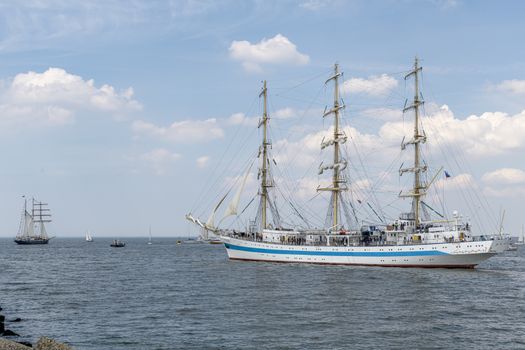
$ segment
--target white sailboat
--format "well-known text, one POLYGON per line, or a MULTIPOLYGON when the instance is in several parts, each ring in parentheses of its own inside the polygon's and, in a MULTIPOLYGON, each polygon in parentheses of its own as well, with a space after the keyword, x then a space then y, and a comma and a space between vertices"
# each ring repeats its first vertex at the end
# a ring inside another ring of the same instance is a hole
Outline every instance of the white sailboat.
POLYGON ((149 227, 149 237, 147 245, 148 243, 148 245, 152 245, 152 238, 151 231, 151 227, 149 227))
MULTIPOLYGON (((508 243, 496 238, 492 240, 475 240, 471 233, 471 227, 456 211, 449 220, 442 217, 436 220, 430 220, 423 198, 436 178, 437 174, 426 184, 421 175, 427 171, 427 165, 422 162, 421 145, 426 142, 426 136, 420 125, 419 109, 423 102, 420 97, 418 81, 421 69, 417 57, 413 68, 404 78, 415 78, 414 102, 403 111, 413 111, 415 116, 413 138, 407 142, 402 141, 402 150, 413 146, 414 162, 411 167, 399 169, 400 174, 413 173, 413 189, 399 196, 413 199, 410 212, 400 214, 399 218, 390 224, 363 225, 359 227, 350 227, 350 220, 346 218, 346 227, 341 218, 349 212, 344 193, 348 190, 347 179, 343 171, 347 168, 348 162, 343 156, 340 148, 347 140, 347 136, 340 127, 340 111, 345 107, 339 96, 339 80, 342 74, 336 63, 333 74, 325 83, 334 83, 334 97, 333 106, 323 114, 323 118, 333 117, 333 133, 330 139, 321 141, 321 149, 331 149, 333 163, 319 166, 319 175, 331 171, 331 184, 316 190, 331 193, 325 229, 303 228, 284 228, 270 192, 277 185, 272 177, 269 153, 272 146, 268 137, 267 88, 265 80, 260 96, 263 100, 263 115, 258 127, 262 129, 262 143, 259 149, 259 207, 256 220, 251 222, 246 229, 239 231, 215 226, 213 218, 228 194, 215 206, 206 224, 191 214, 186 215, 187 219, 201 227, 204 232, 219 236, 225 246, 229 258, 237 260, 301 263, 334 264, 398 267, 429 267, 472 268, 487 259, 505 250, 508 243), (269 219, 271 213, 273 226, 269 219)), ((237 206, 240 196, 236 195, 225 215, 237 215, 237 206)), ((307 214, 296 211, 298 216, 305 218, 307 214)))
POLYGON ((90 231, 88 230, 85 235, 85 241, 88 242, 92 242, 94 241, 93 236, 92 236, 90 231))
POLYGON ((45 226, 45 223, 51 222, 51 215, 47 207, 47 203, 39 202, 33 198, 31 212, 28 211, 27 206, 27 201, 24 195, 24 207, 18 233, 14 241, 18 244, 23 245, 44 244, 48 244, 50 238, 47 233, 45 226))

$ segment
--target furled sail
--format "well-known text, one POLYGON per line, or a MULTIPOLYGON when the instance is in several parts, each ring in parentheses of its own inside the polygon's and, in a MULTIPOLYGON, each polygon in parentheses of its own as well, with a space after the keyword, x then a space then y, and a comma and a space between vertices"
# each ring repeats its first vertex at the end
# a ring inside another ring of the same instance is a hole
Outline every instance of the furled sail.
POLYGON ((339 171, 342 171, 346 169, 347 165, 347 161, 346 160, 342 160, 344 161, 333 164, 325 166, 321 165, 319 168, 319 170, 318 174, 321 175, 322 175, 325 170, 334 169, 339 169, 339 171))
POLYGON ((323 140, 321 144, 321 149, 334 145, 337 142, 341 144, 345 143, 346 142, 348 138, 347 136, 343 134, 343 135, 335 139, 330 139, 326 141, 323 140))
POLYGON ((225 212, 223 219, 229 216, 236 215, 237 215, 238 206, 240 201, 241 196, 251 169, 251 165, 247 171, 241 184, 236 193, 225 212))

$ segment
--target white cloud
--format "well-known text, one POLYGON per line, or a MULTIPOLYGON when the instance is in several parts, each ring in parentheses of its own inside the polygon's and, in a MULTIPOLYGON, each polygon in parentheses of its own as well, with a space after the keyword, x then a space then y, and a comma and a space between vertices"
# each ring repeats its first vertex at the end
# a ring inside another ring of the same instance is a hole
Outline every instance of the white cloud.
POLYGON ((439 7, 444 10, 448 10, 450 9, 455 8, 458 6, 459 2, 458 0, 434 0, 433 2, 439 7))
MULTIPOLYGON (((277 119, 282 120, 294 118, 314 115, 318 116, 322 115, 322 110, 313 109, 307 110, 300 110, 293 108, 289 107, 285 107, 274 112, 270 112, 269 115, 270 119, 277 119)), ((239 112, 233 114, 227 118, 226 123, 230 125, 240 125, 252 127, 256 127, 261 120, 261 116, 247 116, 243 113, 239 112)))
POLYGON ((179 0, 175 1, 170 1, 169 4, 170 8, 171 16, 176 17, 190 17, 207 13, 217 8, 220 3, 213 0, 201 0, 197 1, 193 0, 179 0))
MULTIPOLYGON (((292 141, 285 139, 279 140, 274 144, 273 148, 276 152, 275 158, 278 163, 292 164, 299 167, 305 168, 309 167, 314 163, 316 164, 315 169, 317 169, 318 164, 321 160, 320 151, 321 153, 321 142, 332 138, 333 132, 333 128, 327 129, 308 134, 298 140, 292 141)), ((382 140, 378 135, 362 133, 355 128, 347 126, 342 130, 348 137, 347 144, 354 142, 359 149, 360 153, 368 156, 375 155, 378 157, 389 158, 393 157, 392 152, 397 152, 401 141, 396 139, 395 142, 382 140)), ((325 148, 324 154, 330 153, 325 148)))
POLYGON ((202 156, 196 159, 196 163, 199 168, 206 168, 208 166, 210 158, 209 156, 202 156))
MULTIPOLYGON (((429 116, 423 119, 423 126, 428 140, 425 146, 433 155, 450 157, 459 152, 475 159, 482 157, 487 157, 510 153, 525 148, 525 111, 512 116, 499 112, 488 112, 478 116, 472 115, 465 119, 457 119, 445 104, 429 116)), ((405 121, 401 120, 385 122, 376 133, 364 133, 353 127, 344 127, 344 131, 349 138, 348 143, 354 142, 362 155, 373 156, 377 159, 390 160, 400 152, 400 144, 404 136, 406 141, 412 139, 413 125, 408 116, 405 121)), ((320 161, 320 146, 322 139, 331 137, 331 129, 310 133, 298 140, 293 141, 285 139, 275 141, 276 160, 281 163, 286 163, 305 168, 310 166, 314 162, 320 161)), ((396 111, 391 115, 397 115, 396 111)))
POLYGON ((359 114, 365 117, 385 121, 391 121, 400 120, 403 114, 401 110, 397 109, 385 108, 371 108, 363 111, 359 112, 359 114))
POLYGON ((132 123, 132 129, 135 133, 140 134, 170 142, 181 143, 198 143, 210 141, 214 139, 222 138, 225 135, 223 129, 218 126, 216 119, 212 118, 205 120, 186 120, 173 123, 167 127, 157 126, 154 124, 139 120, 132 123))
POLYGON ((523 198, 525 195, 525 187, 514 187, 516 186, 510 187, 497 188, 490 186, 486 187, 485 187, 483 191, 485 195, 492 197, 507 198, 523 198))
POLYGON ((311 11, 317 11, 324 8, 331 6, 336 1, 332 0, 306 0, 299 4, 300 7, 311 11))
POLYGON ((342 89, 342 92, 345 94, 360 93, 375 96, 385 95, 398 86, 398 82, 395 78, 391 77, 386 74, 383 74, 379 76, 371 76, 367 79, 359 78, 352 78, 344 82, 342 89))
POLYGON ((495 197, 523 197, 525 194, 525 171, 513 168, 501 168, 484 174, 482 178, 483 182, 487 185, 484 189, 484 193, 488 196, 495 197))
POLYGON ((452 190, 470 188, 476 188, 477 186, 476 182, 472 175, 467 173, 463 173, 461 174, 453 175, 447 178, 442 178, 436 181, 434 185, 437 189, 441 189, 452 190))
MULTIPOLYGON (((498 155, 523 148, 525 144, 525 110, 513 116, 500 112, 487 112, 478 116, 472 115, 465 119, 457 119, 448 106, 444 105, 433 114, 423 120, 424 129, 428 138, 429 147, 445 149, 451 152, 462 150, 465 154, 477 157, 498 155)), ((405 136, 409 139, 412 132, 412 124, 401 121, 384 123, 379 132, 382 141, 392 144, 397 143, 405 136)))
POLYGON ((233 41, 230 46, 229 51, 232 58, 241 62, 245 70, 258 72, 262 70, 262 64, 288 64, 303 65, 309 63, 309 57, 299 52, 296 46, 288 38, 278 33, 275 37, 268 39, 263 39, 258 43, 252 44, 248 41, 233 41))
POLYGON ((519 169, 511 168, 501 168, 483 175, 482 180, 487 183, 492 184, 504 184, 508 185, 519 184, 525 183, 525 171, 519 169))
POLYGON ((5 125, 22 125, 26 126, 53 125, 61 125, 74 122, 76 112, 91 112, 106 113, 114 117, 120 118, 128 114, 141 109, 141 105, 133 99, 133 89, 129 88, 119 93, 112 86, 105 84, 98 88, 92 80, 85 80, 79 76, 71 74, 60 68, 50 68, 43 73, 31 72, 17 74, 12 81, 7 83, 0 96, 0 108, 1 112, 0 121, 5 125))
POLYGON ((227 123, 231 125, 240 125, 249 126, 253 127, 258 125, 260 118, 258 117, 248 117, 243 113, 234 113, 227 119, 227 123))
POLYGON ((271 114, 271 117, 278 119, 289 119, 294 117, 298 115, 299 114, 298 111, 294 110, 293 108, 287 107, 278 110, 271 114))
POLYGON ((508 92, 519 95, 525 94, 525 80, 506 80, 501 82, 501 83, 496 85, 496 89, 504 92, 508 92))
POLYGON ((154 170, 157 175, 162 175, 166 174, 169 167, 181 157, 180 154, 173 153, 165 149, 159 148, 146 153, 141 155, 139 159, 145 162, 151 166, 154 170))

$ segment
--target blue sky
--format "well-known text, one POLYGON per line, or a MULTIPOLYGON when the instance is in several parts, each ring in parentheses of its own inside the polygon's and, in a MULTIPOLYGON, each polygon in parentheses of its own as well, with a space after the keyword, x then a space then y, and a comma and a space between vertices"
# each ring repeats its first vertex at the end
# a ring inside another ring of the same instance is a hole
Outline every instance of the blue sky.
MULTIPOLYGON (((274 115, 273 134, 275 157, 283 167, 291 168, 301 184, 298 193, 307 202, 311 194, 306 187, 317 187, 318 131, 329 126, 319 117, 325 105, 330 103, 331 90, 322 86, 336 61, 345 73, 344 98, 347 105, 345 120, 353 139, 366 156, 368 171, 354 176, 363 191, 374 187, 397 154, 406 120, 399 113, 405 98, 411 96, 410 82, 405 86, 403 76, 418 55, 424 67, 423 87, 430 136, 438 137, 448 157, 438 155, 438 147, 429 150, 429 157, 452 172, 454 184, 444 184, 451 209, 489 211, 497 218, 506 209, 505 229, 517 234, 521 227, 525 179, 523 150, 525 145, 525 47, 519 43, 525 29, 521 18, 525 5, 519 1, 500 3, 488 1, 343 1, 331 0, 277 1, 186 1, 93 1, 89 2, 53 1, 0 1, 0 155, 3 166, 0 172, 0 189, 2 194, 0 236, 15 236, 24 194, 49 202, 55 217, 48 230, 59 236, 81 236, 87 229, 100 236, 145 236, 150 224, 154 235, 177 236, 191 232, 183 215, 192 209, 205 213, 228 180, 238 176, 252 151, 258 147, 259 133, 254 127, 261 105, 257 98, 263 78, 269 81, 270 111, 274 115), (488 209, 460 204, 478 196, 488 209), (232 163, 223 155, 231 142, 230 150, 240 150, 232 163), (305 157, 292 159, 284 150, 306 151, 305 157)), ((390 176, 381 189, 395 197, 402 182, 390 176)), ((478 227, 494 231, 494 218, 478 227)), ((473 219, 481 214, 466 213, 473 219)))

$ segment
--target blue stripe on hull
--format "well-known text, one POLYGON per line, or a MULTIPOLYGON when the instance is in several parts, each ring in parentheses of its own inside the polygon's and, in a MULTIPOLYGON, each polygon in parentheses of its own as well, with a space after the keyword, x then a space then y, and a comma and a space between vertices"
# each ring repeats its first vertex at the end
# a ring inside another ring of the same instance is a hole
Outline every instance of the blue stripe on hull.
POLYGON ((327 256, 344 256, 367 257, 392 257, 415 256, 430 256, 447 255, 449 254, 438 250, 427 251, 408 251, 386 252, 372 252, 338 251, 312 251, 290 250, 271 249, 247 247, 234 245, 229 243, 225 243, 225 247, 228 249, 259 253, 274 254, 304 255, 327 256))

